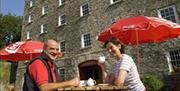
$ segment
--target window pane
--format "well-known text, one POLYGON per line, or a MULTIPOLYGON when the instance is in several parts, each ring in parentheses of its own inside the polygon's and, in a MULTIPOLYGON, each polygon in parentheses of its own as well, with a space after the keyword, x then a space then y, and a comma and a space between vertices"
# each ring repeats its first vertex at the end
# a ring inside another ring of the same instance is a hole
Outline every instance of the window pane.
POLYGON ((62 15, 61 18, 61 26, 63 23, 64 25, 66 21, 65 20, 65 15, 62 15))
POLYGON ((65 52, 65 41, 61 42, 60 43, 60 50, 61 52, 65 52))
POLYGON ((89 8, 88 4, 86 4, 82 6, 82 14, 85 15, 89 14, 89 8))
POLYGON ((47 33, 48 32, 48 28, 47 24, 42 24, 41 27, 41 33, 47 33))
POLYGON ((31 35, 29 31, 27 31, 26 34, 26 39, 30 39, 31 35))
POLYGON ((173 6, 169 7, 167 7, 159 10, 160 12, 161 17, 167 19, 167 20, 171 20, 171 21, 176 23, 177 22, 175 12, 175 7, 173 6))
POLYGON ((171 61, 173 67, 178 68, 176 67, 180 67, 180 49, 178 50, 174 50, 169 52, 171 61))
POLYGON ((65 0, 59 0, 59 6, 63 5, 64 3, 65 5, 65 0))
POLYGON ((120 0, 110 0, 110 3, 113 4, 117 2, 118 1, 120 0))
POLYGON ((48 6, 44 6, 43 8, 42 6, 42 15, 49 13, 48 12, 48 6))
POLYGON ((59 20, 58 25, 60 26, 65 24, 66 22, 66 16, 65 15, 61 15, 60 17, 59 15, 59 20))
POLYGON ((91 40, 90 33, 89 33, 87 34, 86 34, 83 36, 84 40, 84 47, 87 47, 91 45, 91 40))
POLYGON ((117 0, 113 0, 113 2, 119 1, 117 0))
POLYGON ((60 77, 61 82, 62 81, 65 80, 65 69, 59 69, 60 77))
POLYGON ((46 25, 45 23, 43 29, 44 33, 47 33, 48 29, 47 23, 46 25))
POLYGON ((33 6, 33 2, 34 1, 30 0, 29 5, 31 8, 33 6))

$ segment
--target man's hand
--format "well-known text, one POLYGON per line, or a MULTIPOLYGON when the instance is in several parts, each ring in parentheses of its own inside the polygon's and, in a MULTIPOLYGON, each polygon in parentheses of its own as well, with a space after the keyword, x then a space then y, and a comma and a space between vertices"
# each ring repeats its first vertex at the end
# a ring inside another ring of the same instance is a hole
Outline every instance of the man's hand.
POLYGON ((79 77, 76 77, 70 80, 69 79, 69 83, 72 85, 70 86, 79 86, 80 82, 80 81, 79 77))

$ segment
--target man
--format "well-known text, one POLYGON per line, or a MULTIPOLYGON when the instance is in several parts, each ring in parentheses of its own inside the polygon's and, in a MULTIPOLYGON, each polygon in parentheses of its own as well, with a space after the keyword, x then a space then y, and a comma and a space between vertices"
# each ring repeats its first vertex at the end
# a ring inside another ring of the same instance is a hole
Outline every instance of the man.
POLYGON ((54 61, 58 56, 58 43, 54 40, 50 39, 46 41, 44 45, 43 51, 41 56, 46 59, 48 60, 48 64, 50 68, 51 72, 51 74, 53 82, 49 83, 48 80, 48 73, 47 68, 44 64, 40 59, 37 59, 29 65, 29 74, 32 80, 33 79, 35 82, 35 83, 39 89, 41 91, 48 91, 57 90, 57 88, 59 88, 71 86, 78 86, 79 84, 79 78, 77 77, 71 80, 62 82, 57 82, 56 76, 54 72, 54 67, 52 63, 52 61, 54 61))

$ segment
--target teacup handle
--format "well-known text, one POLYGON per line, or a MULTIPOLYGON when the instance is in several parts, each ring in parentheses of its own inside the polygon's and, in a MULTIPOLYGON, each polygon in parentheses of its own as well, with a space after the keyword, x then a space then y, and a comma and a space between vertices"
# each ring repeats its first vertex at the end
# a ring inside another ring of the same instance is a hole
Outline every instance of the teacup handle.
POLYGON ((94 84, 96 84, 96 80, 92 80, 94 81, 94 84))

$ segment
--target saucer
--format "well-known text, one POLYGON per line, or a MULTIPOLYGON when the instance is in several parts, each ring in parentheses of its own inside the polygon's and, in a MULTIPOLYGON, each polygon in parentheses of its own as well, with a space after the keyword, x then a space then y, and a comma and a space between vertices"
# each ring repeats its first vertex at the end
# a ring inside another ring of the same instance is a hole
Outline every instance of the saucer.
POLYGON ((110 84, 97 84, 100 86, 108 86, 110 84))

